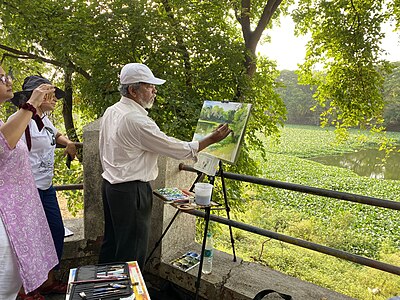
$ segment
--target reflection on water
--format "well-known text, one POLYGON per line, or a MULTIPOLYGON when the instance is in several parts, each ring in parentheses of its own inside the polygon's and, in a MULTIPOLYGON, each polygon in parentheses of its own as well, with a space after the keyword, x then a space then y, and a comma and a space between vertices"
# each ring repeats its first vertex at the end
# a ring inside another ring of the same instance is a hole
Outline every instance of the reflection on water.
POLYGON ((193 140, 200 140, 212 132, 216 128, 218 124, 214 123, 207 122, 200 120, 199 120, 197 124, 196 131, 195 131, 193 140))
POLYGON ((399 170, 400 164, 400 153, 396 152, 391 154, 385 163, 382 163, 382 159, 385 154, 381 151, 371 149, 367 149, 352 153, 347 153, 340 155, 319 157, 313 158, 311 160, 322 163, 322 164, 336 166, 350 169, 359 175, 380 179, 387 179, 400 180, 400 174, 399 170))

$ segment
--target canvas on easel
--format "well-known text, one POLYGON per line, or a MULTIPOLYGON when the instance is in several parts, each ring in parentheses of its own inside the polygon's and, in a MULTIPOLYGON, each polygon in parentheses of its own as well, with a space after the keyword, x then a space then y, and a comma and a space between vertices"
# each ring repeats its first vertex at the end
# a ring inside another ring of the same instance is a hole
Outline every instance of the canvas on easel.
POLYGON ((230 135, 223 140, 208 147, 201 152, 203 152, 222 160, 231 164, 235 164, 238 157, 241 143, 243 139, 245 130, 250 114, 251 104, 234 102, 216 101, 207 101, 204 102, 193 138, 194 141, 199 141, 212 132, 221 124, 227 123, 232 131, 230 135))

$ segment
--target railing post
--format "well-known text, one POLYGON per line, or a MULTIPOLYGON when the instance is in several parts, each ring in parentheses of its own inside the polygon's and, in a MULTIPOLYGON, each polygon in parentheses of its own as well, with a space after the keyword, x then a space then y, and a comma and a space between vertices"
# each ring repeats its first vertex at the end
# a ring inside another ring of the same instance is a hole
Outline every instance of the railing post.
POLYGON ((83 144, 83 150, 84 190, 84 235, 87 240, 97 240, 102 238, 104 229, 104 222, 101 193, 101 188, 102 176, 101 178, 102 169, 99 157, 99 133, 100 119, 91 123, 84 127, 83 136, 84 143, 83 144))

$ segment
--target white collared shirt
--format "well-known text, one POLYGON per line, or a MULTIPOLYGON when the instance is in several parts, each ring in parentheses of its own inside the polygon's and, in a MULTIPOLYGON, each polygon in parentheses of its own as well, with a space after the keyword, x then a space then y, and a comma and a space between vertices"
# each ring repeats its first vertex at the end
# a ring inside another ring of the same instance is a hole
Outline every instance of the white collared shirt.
MULTIPOLYGON (((54 153, 56 146, 55 140, 58 132, 48 117, 45 114, 42 118, 44 127, 40 132, 35 122, 32 118, 29 123, 29 127, 31 139, 31 149, 29 152, 29 159, 31 164, 33 176, 35 180, 37 189, 46 190, 51 187, 54 174, 54 153)), ((27 143, 25 133, 20 138, 26 145, 27 143)), ((17 113, 14 113, 9 119, 13 117, 17 113)))
POLYGON ((159 155, 164 155, 172 158, 181 160, 196 157, 199 147, 198 141, 188 142, 181 141, 168 136, 162 132, 154 121, 148 117, 148 112, 141 106, 134 101, 126 97, 122 97, 120 101, 108 108, 104 114, 101 121, 99 147, 100 153, 100 157, 103 169, 102 177, 112 184, 137 180, 146 182, 157 179, 158 173, 157 160, 159 155))

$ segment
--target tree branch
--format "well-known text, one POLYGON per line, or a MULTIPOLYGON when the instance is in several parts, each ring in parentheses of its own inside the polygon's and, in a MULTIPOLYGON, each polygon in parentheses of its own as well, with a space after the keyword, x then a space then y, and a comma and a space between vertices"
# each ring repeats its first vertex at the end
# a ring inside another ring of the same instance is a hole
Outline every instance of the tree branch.
POLYGON ((247 74, 251 77, 253 76, 256 70, 256 54, 255 54, 257 45, 261 37, 263 32, 271 20, 273 15, 283 0, 268 0, 264 7, 262 14, 254 31, 251 30, 251 21, 250 17, 251 7, 251 0, 241 0, 241 14, 239 22, 240 22, 242 29, 243 36, 245 43, 246 50, 245 57, 245 66, 247 74))
POLYGON ((247 43, 247 41, 251 39, 251 35, 250 16, 250 0, 242 0, 242 4, 240 16, 240 23, 242 27, 243 36, 245 40, 245 43, 247 43))
POLYGON ((263 32, 269 23, 273 15, 279 6, 281 4, 282 0, 269 0, 265 6, 262 14, 255 30, 254 29, 253 39, 256 43, 255 47, 256 46, 263 32))
POLYGON ((3 53, 2 58, 0 62, 1 65, 7 56, 8 57, 19 59, 30 59, 26 56, 13 55, 8 53, 3 53))
POLYGON ((250 0, 241 0, 241 15, 238 20, 242 27, 242 31, 245 42, 246 47, 251 53, 255 54, 255 50, 263 32, 269 23, 273 15, 283 0, 268 0, 264 7, 263 12, 254 31, 251 31, 251 22, 250 18, 251 4, 250 0))
MULTIPOLYGON (((58 61, 46 58, 38 55, 23 51, 12 48, 2 44, 0 44, 0 49, 10 52, 19 56, 18 58, 25 59, 29 59, 38 60, 44 62, 63 68, 67 67, 65 63, 58 61)), ((76 72, 80 74, 88 80, 92 79, 91 78, 91 75, 81 68, 75 65, 71 62, 69 61, 68 67, 70 67, 76 72)), ((11 56, 10 54, 7 55, 11 56)))

